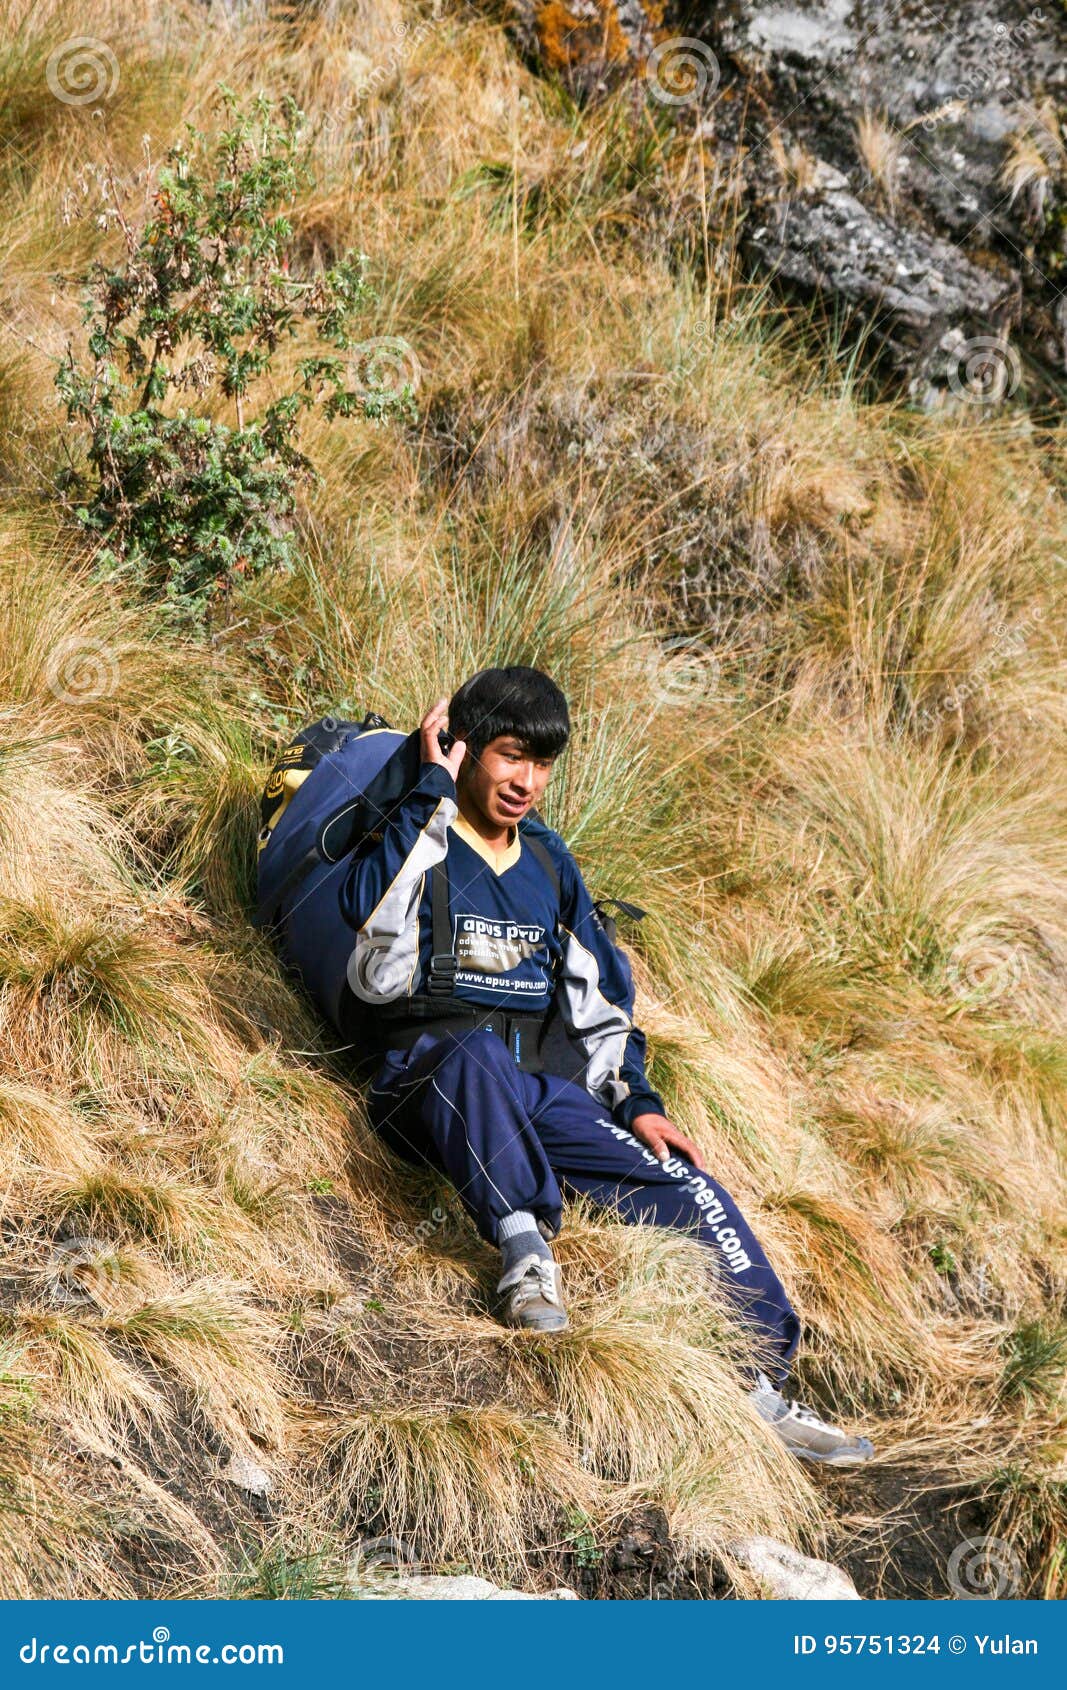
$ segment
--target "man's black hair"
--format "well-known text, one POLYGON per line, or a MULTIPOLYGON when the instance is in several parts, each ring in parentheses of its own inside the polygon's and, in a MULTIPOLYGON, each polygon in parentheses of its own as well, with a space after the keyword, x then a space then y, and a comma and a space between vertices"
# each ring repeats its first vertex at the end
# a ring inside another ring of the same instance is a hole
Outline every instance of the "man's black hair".
POLYGON ((463 683, 451 698, 448 715, 449 733, 467 743, 467 754, 476 760, 491 741, 501 735, 511 735, 520 740, 525 750, 534 757, 556 757, 564 750, 572 729, 565 695, 549 677, 537 669, 521 666, 484 669, 463 683))

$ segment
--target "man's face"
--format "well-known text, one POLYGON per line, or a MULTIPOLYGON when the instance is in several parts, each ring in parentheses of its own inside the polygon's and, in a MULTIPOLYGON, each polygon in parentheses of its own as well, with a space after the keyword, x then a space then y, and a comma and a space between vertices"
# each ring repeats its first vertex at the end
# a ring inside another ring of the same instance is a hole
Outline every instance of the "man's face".
POLYGON ((464 757, 460 770, 460 780, 469 798, 489 822, 500 827, 515 825, 528 811, 539 803, 552 770, 553 758, 532 756, 517 737, 501 734, 488 743, 477 760, 468 752, 464 757))

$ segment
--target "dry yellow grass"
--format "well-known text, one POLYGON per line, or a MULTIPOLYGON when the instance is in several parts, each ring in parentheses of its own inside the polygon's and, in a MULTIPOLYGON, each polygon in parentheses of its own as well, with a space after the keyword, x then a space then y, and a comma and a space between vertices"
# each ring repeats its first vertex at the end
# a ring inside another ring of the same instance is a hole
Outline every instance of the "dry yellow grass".
POLYGON ((516 62, 498 23, 419 19, 384 0, 290 18, 234 9, 204 31, 199 7, 2 3, 5 261, 0 318, 0 714, 0 1213, 8 1246, 0 1311, 1 1594, 146 1593, 135 1546, 149 1540, 152 1593, 228 1590, 238 1542, 258 1532, 266 1550, 395 1535, 423 1560, 552 1581, 581 1533, 602 1544, 636 1508, 662 1509, 681 1553, 706 1556, 747 1530, 818 1542, 829 1525, 817 1491, 753 1418, 734 1376, 744 1341, 716 1302, 692 1245, 576 1211, 560 1246, 575 1322, 562 1342, 524 1341, 487 1318, 493 1261, 438 1181, 391 1162, 370 1134, 341 1056, 248 924, 258 788, 278 738, 326 709, 372 707, 405 724, 477 666, 536 662, 567 688, 577 729, 546 803, 596 890, 635 898, 650 914, 632 944, 654 1080, 765 1239, 807 1324, 804 1379, 840 1415, 871 1420, 899 1458, 941 1464, 971 1425, 957 1472, 1019 1549, 1034 1594, 1061 1590, 1067 1513, 1062 1466, 1065 1402, 1048 1384, 1064 1323, 1067 907, 1062 667, 1064 507, 1047 460, 1011 422, 928 419, 865 401, 729 274, 703 291, 676 258, 705 239, 727 253, 730 194, 693 204, 689 166, 624 96, 571 111, 516 62), (236 593, 205 643, 98 582, 51 500, 67 434, 51 394, 52 361, 78 322, 76 277, 113 237, 89 216, 81 179, 111 155, 135 197, 184 117, 210 124, 216 83, 294 92, 307 112, 317 181, 293 211, 308 266, 355 244, 369 253, 381 298, 368 334, 403 336, 419 359, 420 426, 315 425, 308 443, 324 479, 301 512, 301 567, 236 593), (48 95, 48 54, 84 34, 110 45, 120 74, 102 116, 48 95), (245 1452, 271 1470, 282 1537, 277 1542, 236 1493, 221 1514, 203 1499, 226 1455, 245 1452), (662 650, 656 636, 685 632, 697 648, 662 650))

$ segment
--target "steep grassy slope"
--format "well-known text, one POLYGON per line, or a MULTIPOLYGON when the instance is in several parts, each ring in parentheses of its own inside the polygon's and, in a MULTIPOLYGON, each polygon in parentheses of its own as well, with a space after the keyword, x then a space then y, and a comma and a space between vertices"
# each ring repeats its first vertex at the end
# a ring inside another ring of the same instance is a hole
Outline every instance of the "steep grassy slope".
POLYGON ((0 1203, 0 1552, 5 1594, 331 1588, 346 1545, 397 1536, 421 1559, 548 1581, 595 1572, 624 1524, 661 1509, 680 1555, 720 1554, 738 1530, 818 1542, 849 1498, 798 1473, 750 1411, 730 1366, 738 1345, 694 1246, 576 1213, 561 1243, 574 1329, 557 1342, 506 1333, 487 1314, 494 1264, 445 1189, 388 1159, 370 1135, 344 1060, 248 925, 258 789, 279 736, 325 710, 374 708, 405 727, 477 666, 537 662, 569 691, 577 730, 544 808, 571 841, 594 891, 635 898, 651 913, 631 943, 655 1081, 763 1235, 808 1326, 803 1383, 824 1405, 872 1425, 885 1455, 883 1505, 898 1474, 933 1474, 1014 1547, 1026 1592, 1062 1593, 1067 1535, 1064 1161, 1067 1112, 1062 443, 1009 418, 927 420, 864 396, 849 365, 736 279, 713 165, 627 94, 582 113, 520 68, 495 20, 459 12, 435 22, 378 1, 265 16, 260 9, 117 5, 3 7, 2 202, 0 680, 0 1203), (51 491, 71 442, 51 392, 55 361, 78 322, 77 277, 114 235, 96 224, 82 177, 113 155, 133 197, 185 116, 209 125, 218 82, 292 92, 307 112, 317 183, 293 210, 308 267, 353 244, 368 252, 380 299, 368 335, 401 337, 418 378, 418 425, 320 424, 308 445, 324 479, 301 513, 302 561, 295 574, 232 590, 202 640, 95 578, 51 491), (118 75, 100 104, 70 104, 49 93, 49 54, 83 34, 109 45, 118 75), (271 1498, 255 1501, 220 1475, 241 1454, 272 1473, 271 1498))

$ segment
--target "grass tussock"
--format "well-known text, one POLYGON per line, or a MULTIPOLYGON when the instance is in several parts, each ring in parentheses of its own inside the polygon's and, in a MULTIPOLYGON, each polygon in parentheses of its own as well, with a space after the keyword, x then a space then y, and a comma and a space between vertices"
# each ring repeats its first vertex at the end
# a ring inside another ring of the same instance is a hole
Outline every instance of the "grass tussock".
MULTIPOLYGON (((406 727, 475 668, 537 663, 568 691, 576 731, 542 808, 574 847, 592 891, 636 900, 648 918, 619 935, 633 957, 654 1082, 764 1239, 806 1324, 803 1380, 827 1411, 871 1422, 883 1446, 942 1455, 961 1426, 985 1428, 960 1477, 1016 1549, 1032 1594, 1062 1595, 1067 1025, 1061 440, 995 419, 921 417, 860 382, 857 365, 750 286, 732 262, 733 197, 706 157, 623 91, 580 111, 517 61, 499 23, 456 13, 398 41, 394 25, 423 17, 388 0, 290 12, 224 7, 205 32, 201 7, 0 0, 0 201, 7 233, 0 319, 0 1200, 6 1252, 0 1287, 0 1554, 7 1596, 290 1590, 291 1549, 311 1520, 326 1540, 402 1539, 420 1559, 535 1581, 574 1550, 578 1519, 601 1541, 640 1505, 662 1510, 678 1547, 697 1556, 752 1531, 818 1542, 826 1509, 748 1408, 735 1372, 746 1351, 694 1246, 577 1209, 560 1241, 573 1328, 551 1344, 503 1332, 486 1314, 494 1262, 440 1182, 393 1161, 370 1134, 342 1052, 248 925, 260 784, 277 743, 314 715, 376 709, 406 727), (118 251, 83 191, 110 158, 133 206, 184 119, 214 127, 218 83, 294 95, 304 108, 314 179, 290 210, 306 273, 353 246, 367 253, 378 296, 368 335, 400 338, 418 361, 417 423, 313 422, 305 444, 322 477, 302 499, 295 569, 229 588, 204 639, 105 580, 59 513, 54 478, 76 450, 51 387, 88 263, 118 251), (82 35, 107 43, 119 73, 100 110, 47 94, 53 50, 82 35), (218 1471, 236 1453, 269 1468, 286 1534, 276 1542, 218 1471), (267 1545, 244 1572, 229 1565, 250 1531, 267 1545)), ((1006 163, 1005 187, 1038 205, 1062 159, 1037 116, 1006 163)), ((875 117, 858 140, 873 185, 891 203, 898 160, 875 117)), ((337 1583, 305 1555, 300 1589, 337 1583)))
POLYGON ((549 1549, 560 1535, 567 1508, 589 1510, 596 1488, 575 1462, 572 1451, 551 1422, 521 1416, 501 1405, 384 1409, 345 1419, 328 1429, 323 1451, 332 1484, 356 1520, 406 1521, 409 1558, 430 1562, 465 1562, 472 1565, 496 1564, 507 1575, 521 1574, 531 1544, 542 1544, 549 1549))

